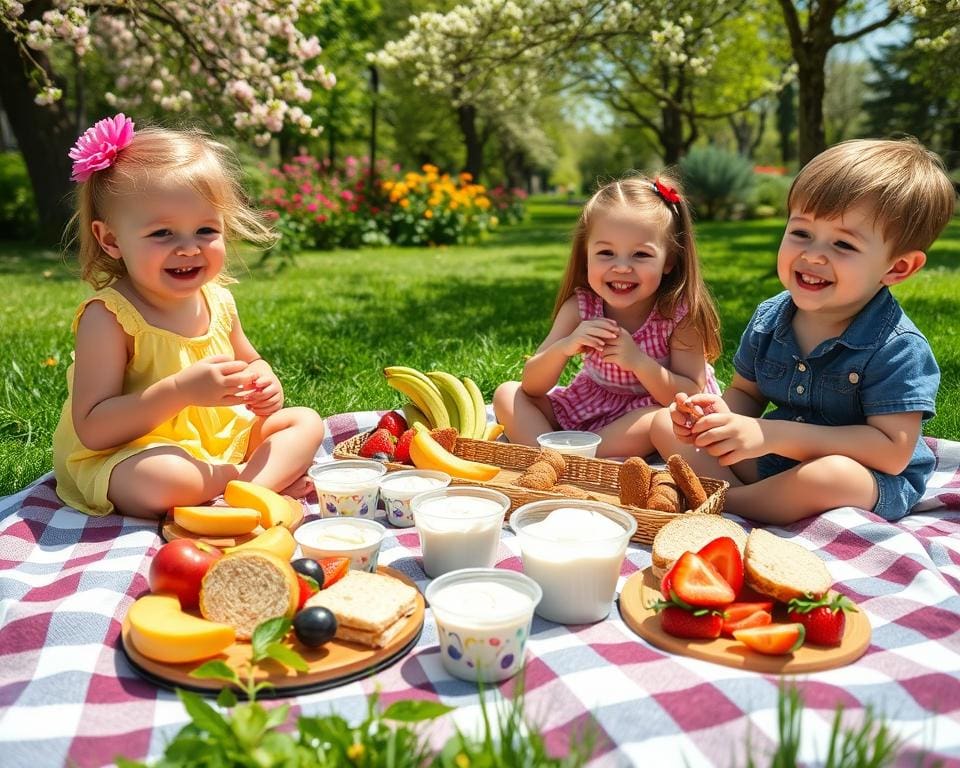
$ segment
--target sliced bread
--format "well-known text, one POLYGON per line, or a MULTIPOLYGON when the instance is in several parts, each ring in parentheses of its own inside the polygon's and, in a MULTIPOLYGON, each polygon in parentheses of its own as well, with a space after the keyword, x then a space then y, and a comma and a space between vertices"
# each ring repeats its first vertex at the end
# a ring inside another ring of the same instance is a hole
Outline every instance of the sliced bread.
POLYGON ((764 529, 756 528, 749 534, 744 551, 745 582, 754 590, 782 602, 808 594, 818 596, 827 592, 832 584, 830 573, 819 556, 794 542, 775 535, 764 529))
POLYGON ((216 560, 203 577, 199 601, 201 614, 208 620, 233 626, 238 639, 249 640, 256 626, 266 620, 281 616, 292 618, 296 610, 299 594, 299 588, 295 572, 289 562, 268 551, 250 549, 235 551, 216 560))
POLYGON ((742 553, 748 536, 739 524, 719 515, 690 513, 683 515, 669 522, 657 532, 652 545, 652 568, 654 576, 659 580, 666 573, 677 559, 686 551, 696 552, 709 542, 720 537, 731 537, 735 542, 742 553))
POLYGON ((359 571, 349 571, 345 577, 327 589, 320 590, 307 601, 307 607, 322 606, 333 612, 338 621, 337 638, 379 647, 390 640, 384 640, 401 620, 415 611, 417 590, 397 579, 382 574, 359 571))

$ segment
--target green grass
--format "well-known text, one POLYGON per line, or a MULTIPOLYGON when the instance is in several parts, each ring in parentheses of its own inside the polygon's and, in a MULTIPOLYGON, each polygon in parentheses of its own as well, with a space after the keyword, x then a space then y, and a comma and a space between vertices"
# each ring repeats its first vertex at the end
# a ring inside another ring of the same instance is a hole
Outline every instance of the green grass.
MULTIPOLYGON (((233 270, 241 280, 233 289, 247 334, 263 356, 272 362, 285 387, 288 403, 311 405, 323 414, 398 406, 401 397, 384 383, 379 369, 390 363, 445 370, 475 378, 488 400, 499 381, 519 377, 525 355, 532 352, 549 329, 549 315, 568 252, 567 241, 578 207, 560 202, 539 199, 531 203, 527 222, 502 231, 481 245, 431 249, 380 249, 310 253, 300 256, 294 266, 274 276, 258 268, 233 270)), ((66 393, 64 374, 73 348, 70 324, 75 306, 90 292, 58 254, 16 243, 0 244, 0 275, 6 297, 0 309, 0 495, 12 493, 51 468, 50 440, 66 393)), ((730 361, 743 329, 757 303, 781 289, 775 273, 775 254, 783 226, 780 220, 699 224, 698 235, 706 278, 717 299, 723 323, 724 352, 717 369, 721 380, 730 380, 730 361)), ((960 221, 955 221, 931 251, 928 267, 896 291, 907 312, 930 340, 943 373, 936 418, 927 424, 926 433, 960 440, 960 346, 957 341, 955 296, 960 295, 960 221)))

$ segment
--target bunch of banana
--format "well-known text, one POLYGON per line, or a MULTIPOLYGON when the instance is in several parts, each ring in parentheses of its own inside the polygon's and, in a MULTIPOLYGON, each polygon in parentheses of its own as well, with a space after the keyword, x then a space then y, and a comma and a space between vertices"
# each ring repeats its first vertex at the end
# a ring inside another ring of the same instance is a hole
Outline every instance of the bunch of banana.
POLYGON ((462 437, 477 439, 489 439, 484 400, 481 391, 474 381, 467 377, 458 378, 452 374, 441 371, 422 372, 414 368, 403 366, 389 366, 383 370, 388 384, 409 398, 410 402, 403 406, 404 415, 410 427, 419 422, 430 428, 456 428, 462 437))

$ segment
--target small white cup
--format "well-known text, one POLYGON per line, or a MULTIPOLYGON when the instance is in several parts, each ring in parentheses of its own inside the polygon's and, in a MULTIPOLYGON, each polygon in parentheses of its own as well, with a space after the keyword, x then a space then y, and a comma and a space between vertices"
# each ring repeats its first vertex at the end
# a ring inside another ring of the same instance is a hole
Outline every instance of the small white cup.
POLYGON ((421 541, 424 570, 429 577, 436 577, 456 569, 476 567, 494 567, 504 516, 511 503, 506 495, 488 488, 469 486, 452 486, 416 495, 411 502, 414 519, 421 541))
POLYGON ((336 517, 316 520, 303 524, 294 531, 294 536, 304 556, 319 560, 323 558, 336 557, 350 557, 350 569, 372 572, 377 570, 379 552, 386 529, 381 524, 369 519, 336 517), (353 543, 346 529, 354 529, 356 538, 363 540, 353 543))
POLYGON ((410 527, 414 525, 411 503, 414 496, 429 491, 447 487, 451 481, 450 475, 441 471, 413 469, 387 473, 380 480, 380 496, 384 504, 387 522, 396 527, 410 527))
POLYGON ((589 458, 594 457, 602 438, 598 434, 586 431, 566 430, 546 433, 538 436, 537 441, 541 448, 548 448, 564 454, 569 454, 589 458))
POLYGON ((339 460, 314 465, 308 471, 317 492, 321 516, 325 518, 342 516, 373 519, 377 511, 380 478, 386 473, 386 467, 378 461, 359 459, 361 460, 339 460))
POLYGON ((424 592, 437 624, 442 664, 447 672, 455 677, 469 681, 498 682, 512 677, 522 666, 534 610, 542 595, 540 587, 531 579, 517 572, 492 568, 471 568, 452 571, 432 581, 424 592))

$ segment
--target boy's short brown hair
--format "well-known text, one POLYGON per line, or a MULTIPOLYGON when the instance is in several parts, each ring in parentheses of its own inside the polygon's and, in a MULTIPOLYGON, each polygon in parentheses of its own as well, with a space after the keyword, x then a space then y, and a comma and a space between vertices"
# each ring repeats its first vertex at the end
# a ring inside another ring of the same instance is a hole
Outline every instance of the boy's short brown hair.
POLYGON ((840 143, 819 154, 802 169, 792 184, 788 197, 788 210, 825 218, 835 218, 859 203, 871 204, 884 239, 893 245, 893 256, 916 250, 925 251, 936 240, 953 215, 956 193, 939 157, 912 138, 898 140, 851 140, 840 143))

